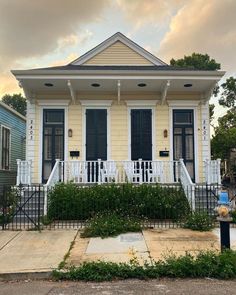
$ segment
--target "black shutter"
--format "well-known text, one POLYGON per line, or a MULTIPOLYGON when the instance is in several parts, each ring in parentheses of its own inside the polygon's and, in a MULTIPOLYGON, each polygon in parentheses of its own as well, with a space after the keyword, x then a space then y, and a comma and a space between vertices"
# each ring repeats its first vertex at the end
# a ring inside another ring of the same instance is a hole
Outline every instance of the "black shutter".
POLYGON ((101 159, 103 160, 107 160, 107 110, 105 109, 88 109, 86 112, 86 160, 91 161, 101 159))
POLYGON ((131 110, 131 159, 134 160, 142 159, 145 160, 152 160, 152 111, 149 109, 138 109, 136 110, 131 110))

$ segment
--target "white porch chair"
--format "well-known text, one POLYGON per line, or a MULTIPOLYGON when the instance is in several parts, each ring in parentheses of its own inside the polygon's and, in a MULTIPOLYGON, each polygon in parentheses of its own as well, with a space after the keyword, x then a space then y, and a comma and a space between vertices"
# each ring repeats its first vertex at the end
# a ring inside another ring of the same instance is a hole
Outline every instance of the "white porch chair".
POLYGON ((117 182, 118 176, 118 172, 115 161, 103 161, 103 167, 101 169, 101 181, 102 183, 106 183, 117 182))
POLYGON ((164 169, 164 165, 163 161, 154 161, 151 163, 152 167, 147 170, 147 174, 148 182, 155 183, 155 182, 160 183, 162 183, 164 179, 165 173, 164 169))
POLYGON ((123 165, 126 175, 128 182, 135 183, 141 183, 142 181, 142 170, 141 166, 142 161, 125 161, 124 160, 123 165))
POLYGON ((69 170, 69 179, 67 180, 71 181, 71 180, 75 183, 87 183, 88 174, 87 167, 87 163, 83 161, 76 161, 74 162, 72 161, 69 166, 68 168, 69 170))

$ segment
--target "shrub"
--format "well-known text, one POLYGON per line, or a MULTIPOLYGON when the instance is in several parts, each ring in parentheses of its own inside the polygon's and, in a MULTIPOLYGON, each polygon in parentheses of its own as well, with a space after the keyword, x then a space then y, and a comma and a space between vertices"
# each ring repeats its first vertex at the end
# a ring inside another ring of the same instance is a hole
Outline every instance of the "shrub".
POLYGON ((49 202, 48 207, 48 215, 49 219, 58 220, 87 220, 98 214, 106 212, 115 212, 125 216, 127 215, 139 217, 146 217, 150 219, 175 219, 177 220, 189 213, 189 205, 182 188, 178 187, 175 188, 156 185, 144 185, 135 186, 131 184, 117 185, 98 185, 86 187, 79 187, 75 184, 69 183, 68 184, 60 183, 51 190, 48 195, 49 202))
POLYGON ((229 279, 236 278, 236 252, 228 250, 221 253, 216 253, 211 251, 205 252, 201 252, 195 257, 187 253, 186 255, 178 257, 174 256, 170 256, 164 260, 154 261, 151 263, 145 263, 141 265, 136 261, 128 263, 118 263, 98 261, 99 262, 84 262, 81 266, 77 267, 72 266, 66 269, 54 271, 53 274, 56 279, 93 281, 105 281, 117 279, 125 279, 134 278, 141 279, 166 277, 179 278, 202 278, 206 277, 222 279, 229 279))
POLYGON ((131 232, 136 232, 141 231, 141 226, 140 222, 141 221, 136 218, 130 217, 129 216, 123 217, 114 213, 108 213, 104 214, 98 215, 89 220, 88 226, 86 227, 81 235, 81 237, 96 237, 98 236, 104 238, 111 236, 116 236, 122 233, 131 232))
POLYGON ((234 223, 236 223, 236 211, 235 209, 232 213, 231 211, 231 216, 233 220, 231 221, 234 223))
POLYGON ((207 213, 203 212, 193 212, 187 216, 187 219, 185 220, 184 227, 192 230, 203 231, 208 231, 212 229, 214 225, 213 219, 207 213))

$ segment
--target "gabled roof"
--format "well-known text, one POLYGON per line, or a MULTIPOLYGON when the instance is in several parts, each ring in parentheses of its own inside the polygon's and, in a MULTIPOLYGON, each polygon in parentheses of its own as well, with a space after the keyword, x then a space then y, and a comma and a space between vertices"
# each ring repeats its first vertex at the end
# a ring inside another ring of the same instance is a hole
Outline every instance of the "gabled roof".
POLYGON ((131 49, 153 64, 159 66, 167 65, 167 64, 146 50, 133 41, 126 37, 126 36, 119 32, 118 32, 113 35, 92 49, 80 57, 70 63, 69 65, 81 65, 85 63, 89 60, 103 51, 114 44, 119 41, 120 42, 124 44, 131 49))

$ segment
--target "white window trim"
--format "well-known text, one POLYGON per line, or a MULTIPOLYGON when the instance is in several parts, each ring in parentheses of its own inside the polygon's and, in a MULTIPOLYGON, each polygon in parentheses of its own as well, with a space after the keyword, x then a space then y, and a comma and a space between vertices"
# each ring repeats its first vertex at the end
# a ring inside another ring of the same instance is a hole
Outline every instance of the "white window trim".
POLYGON ((103 106, 103 104, 102 102, 99 106, 99 101, 95 103, 97 104, 95 105, 88 105, 86 104, 82 105, 82 147, 83 147, 82 154, 82 158, 85 162, 86 160, 86 110, 89 109, 106 109, 107 111, 107 160, 111 160, 111 147, 110 138, 111 140, 110 131, 110 124, 111 126, 110 117, 110 106, 103 106))
POLYGON ((64 160, 67 161, 68 159, 68 106, 63 105, 59 105, 59 102, 56 102, 58 103, 54 106, 46 105, 43 106, 42 104, 40 107, 40 120, 39 124, 40 128, 39 133, 40 134, 39 143, 39 183, 42 183, 42 166, 43 154, 42 156, 43 148, 43 111, 49 109, 63 109, 64 111, 64 160))
POLYGON ((145 107, 143 108, 147 107, 151 108, 155 106, 156 106, 159 101, 160 100, 147 100, 143 99, 145 100, 125 100, 126 103, 128 107, 145 107))
POLYGON ((5 125, 1 124, 0 127, 1 125, 0 141, 0 170, 3 171, 11 171, 11 128, 5 125), (2 164, 2 140, 3 128, 8 129, 10 131, 9 142, 9 169, 3 169, 2 164))
POLYGON ((128 160, 131 160, 131 110, 140 109, 150 109, 152 113, 152 160, 155 160, 156 156, 156 140, 155 133, 156 135, 155 128, 155 108, 150 106, 142 106, 142 102, 141 101, 141 105, 132 107, 128 107, 128 145, 128 160))
POLYGON ((169 128, 170 140, 170 159, 173 161, 173 116, 173 110, 193 110, 194 118, 194 158, 195 178, 195 183, 198 183, 199 181, 198 156, 198 129, 197 118, 198 114, 197 107, 193 106, 181 106, 177 105, 175 106, 169 107, 169 117, 170 123, 169 121, 170 130, 169 128))
POLYGON ((112 103, 113 100, 80 100, 81 105, 85 107, 95 107, 93 108, 100 107, 110 107, 112 103))

